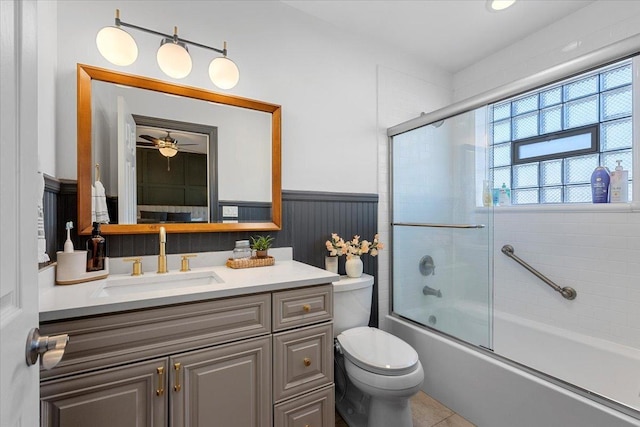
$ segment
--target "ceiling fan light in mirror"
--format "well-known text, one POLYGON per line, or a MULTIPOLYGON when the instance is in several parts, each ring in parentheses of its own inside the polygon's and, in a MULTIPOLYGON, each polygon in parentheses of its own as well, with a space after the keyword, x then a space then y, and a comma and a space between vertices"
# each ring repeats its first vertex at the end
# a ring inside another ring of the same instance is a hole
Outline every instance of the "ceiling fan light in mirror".
POLYGON ((131 65, 137 59, 138 53, 137 44, 131 35, 119 27, 113 26, 108 26, 101 29, 96 36, 96 42, 98 49, 102 56, 114 65, 123 66, 131 65))
POLYGON ((163 147, 159 148, 160 153, 164 156, 167 157, 173 157, 177 154, 178 150, 174 147, 168 146, 170 147, 163 147))
POLYGON ((192 61, 185 44, 184 43, 176 42, 169 38, 164 38, 157 52, 157 61, 159 66, 164 73, 170 77, 178 79, 186 77, 191 72, 192 66, 192 61))
POLYGON ((230 89, 236 86, 239 80, 239 70, 235 63, 226 57, 219 57, 212 60, 209 66, 209 75, 212 82, 218 87, 222 89, 230 89))

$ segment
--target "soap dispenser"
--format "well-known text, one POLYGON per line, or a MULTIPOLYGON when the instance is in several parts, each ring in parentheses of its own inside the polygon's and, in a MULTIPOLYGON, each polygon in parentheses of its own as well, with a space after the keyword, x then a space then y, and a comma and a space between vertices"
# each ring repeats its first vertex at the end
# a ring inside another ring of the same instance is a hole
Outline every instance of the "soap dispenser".
POLYGON ((610 201, 613 203, 623 203, 628 202, 628 171, 624 170, 621 164, 622 160, 617 160, 617 165, 615 169, 610 176, 610 201))
POLYGON ((93 228, 91 237, 87 241, 86 245, 87 253, 87 265, 86 272, 105 270, 106 246, 106 242, 103 236, 100 235, 100 224, 97 222, 93 222, 93 228))
POLYGON ((591 176, 591 180, 592 198, 593 203, 609 203, 609 192, 610 176, 609 172, 607 168, 602 166, 598 166, 593 172, 591 176))

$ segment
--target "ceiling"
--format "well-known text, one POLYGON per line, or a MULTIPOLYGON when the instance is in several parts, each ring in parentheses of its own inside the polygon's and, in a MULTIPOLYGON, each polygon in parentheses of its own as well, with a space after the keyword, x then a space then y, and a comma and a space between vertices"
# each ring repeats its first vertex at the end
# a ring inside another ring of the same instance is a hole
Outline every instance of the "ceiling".
POLYGON ((281 0, 286 4, 353 34, 420 58, 426 62, 436 65, 450 72, 455 73, 553 23, 593 2, 585 0, 519 0, 511 7, 501 12, 491 12, 487 9, 486 0, 340 0, 281 0))

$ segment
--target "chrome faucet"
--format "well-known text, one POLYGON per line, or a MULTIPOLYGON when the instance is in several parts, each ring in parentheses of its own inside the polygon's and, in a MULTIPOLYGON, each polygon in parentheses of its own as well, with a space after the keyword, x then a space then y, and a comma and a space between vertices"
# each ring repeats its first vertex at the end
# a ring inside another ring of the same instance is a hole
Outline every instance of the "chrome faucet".
POLYGON ((439 289, 435 289, 425 285, 423 288, 423 294, 426 295, 432 295, 437 297, 440 298, 442 297, 442 294, 440 290, 439 289))
POLYGON ((166 242, 166 230, 162 225, 159 230, 159 247, 158 264, 158 268, 157 273, 168 273, 167 264, 167 259, 165 250, 166 242))

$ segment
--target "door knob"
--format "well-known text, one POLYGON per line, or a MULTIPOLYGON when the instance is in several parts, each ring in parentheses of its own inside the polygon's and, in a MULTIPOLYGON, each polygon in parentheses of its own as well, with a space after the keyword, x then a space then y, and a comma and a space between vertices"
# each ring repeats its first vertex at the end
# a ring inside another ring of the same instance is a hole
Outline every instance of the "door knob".
POLYGON ((35 364, 41 355, 41 364, 44 369, 49 370, 56 366, 61 360, 68 342, 69 338, 68 334, 64 334, 52 336, 40 336, 38 328, 32 328, 28 335, 26 345, 26 362, 28 366, 35 364))

